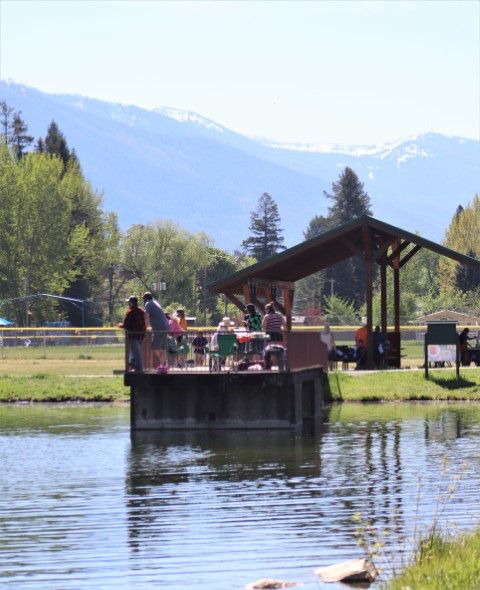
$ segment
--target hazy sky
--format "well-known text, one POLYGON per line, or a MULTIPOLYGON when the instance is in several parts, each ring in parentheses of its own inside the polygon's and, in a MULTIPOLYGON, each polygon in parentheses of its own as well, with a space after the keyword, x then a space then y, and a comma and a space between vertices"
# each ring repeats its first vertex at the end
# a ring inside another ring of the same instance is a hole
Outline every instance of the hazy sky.
POLYGON ((480 139, 480 0, 433 1, 241 2, 189 2, 66 0, 47 1, 0 0, 0 76, 49 92, 72 93, 149 108, 168 106, 191 110, 245 134, 291 141, 355 143, 378 143, 426 131, 433 131, 480 139))

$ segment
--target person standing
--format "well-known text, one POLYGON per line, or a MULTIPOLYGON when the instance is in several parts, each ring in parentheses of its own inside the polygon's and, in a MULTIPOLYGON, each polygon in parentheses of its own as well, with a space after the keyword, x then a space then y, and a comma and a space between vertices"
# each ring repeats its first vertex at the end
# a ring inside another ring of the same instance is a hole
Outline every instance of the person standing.
POLYGON ((473 336, 471 338, 469 335, 469 327, 465 327, 461 332, 458 337, 460 356, 462 366, 469 366, 471 361, 470 360, 470 355, 468 350, 469 348, 469 340, 473 340, 477 337, 473 336))
POLYGON ((134 296, 130 296, 127 300, 129 308, 122 323, 118 324, 119 327, 125 330, 129 351, 129 371, 143 372, 143 364, 141 352, 141 345, 145 335, 146 327, 144 310, 138 306, 138 299, 134 296))
POLYGON ((165 366, 167 363, 167 356, 166 352, 167 346, 167 339, 169 328, 169 323, 164 311, 159 302, 154 299, 152 293, 146 292, 143 296, 144 306, 146 317, 146 324, 151 326, 153 334, 151 346, 152 350, 158 361, 158 366, 165 366))
POLYGON ((320 333, 320 337, 322 342, 326 344, 328 352, 328 361, 329 369, 333 370, 335 364, 336 356, 336 350, 335 339, 333 333, 332 333, 329 325, 325 323, 324 329, 320 333))
POLYGON ((263 330, 270 336, 270 340, 273 341, 279 342, 283 341, 283 337, 282 330, 285 329, 285 319, 280 313, 276 312, 273 303, 267 304, 265 309, 266 313, 263 319, 262 326, 263 330))
POLYGON ((246 304, 246 314, 244 317, 244 324, 247 331, 252 332, 260 332, 262 329, 262 319, 260 315, 256 310, 255 306, 252 304, 246 304))
POLYGON ((174 315, 176 321, 180 327, 185 332, 189 331, 188 330, 188 326, 185 314, 185 311, 182 309, 177 309, 174 315))

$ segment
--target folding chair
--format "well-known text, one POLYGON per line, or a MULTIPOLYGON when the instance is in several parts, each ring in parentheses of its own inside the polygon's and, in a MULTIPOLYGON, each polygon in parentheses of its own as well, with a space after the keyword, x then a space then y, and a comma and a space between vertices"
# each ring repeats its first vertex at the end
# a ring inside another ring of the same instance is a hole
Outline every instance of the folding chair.
POLYGON ((236 336, 235 334, 218 334, 217 338, 218 350, 209 352, 209 370, 211 371, 215 370, 219 372, 225 363, 228 357, 232 357, 233 363, 235 363, 238 346, 236 336))

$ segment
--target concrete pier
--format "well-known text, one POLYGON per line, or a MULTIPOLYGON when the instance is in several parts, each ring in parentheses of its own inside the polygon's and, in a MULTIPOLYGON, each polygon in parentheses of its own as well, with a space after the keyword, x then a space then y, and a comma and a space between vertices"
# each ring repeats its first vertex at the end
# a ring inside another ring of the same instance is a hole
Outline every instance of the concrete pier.
POLYGON ((176 373, 159 375, 151 373, 125 373, 125 384, 131 388, 131 430, 199 429, 260 429, 291 428, 301 425, 304 420, 318 418, 327 395, 326 384, 327 380, 322 368, 310 368, 295 371, 285 372, 262 371, 254 372, 176 373))

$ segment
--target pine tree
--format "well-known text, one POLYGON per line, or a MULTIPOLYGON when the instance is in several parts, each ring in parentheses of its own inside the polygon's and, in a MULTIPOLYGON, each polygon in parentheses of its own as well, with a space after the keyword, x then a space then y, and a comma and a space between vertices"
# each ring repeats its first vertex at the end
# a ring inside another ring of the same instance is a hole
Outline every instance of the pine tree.
POLYGON ((347 166, 340 175, 338 182, 332 183, 332 194, 324 191, 324 195, 333 202, 329 209, 329 213, 328 217, 332 227, 346 223, 365 214, 372 215, 369 196, 364 190, 364 185, 360 182, 358 177, 354 171, 347 166))
POLYGON ((43 138, 39 137, 37 141, 34 148, 36 153, 43 153, 47 150, 45 150, 45 146, 43 138))
POLYGON ((250 213, 250 224, 249 228, 252 235, 242 242, 242 248, 259 261, 267 257, 275 254, 280 250, 286 247, 283 245, 284 239, 281 234, 283 230, 279 226, 281 219, 278 210, 278 206, 270 194, 264 193, 259 199, 256 210, 250 213))
POLYGON ((26 148, 32 143, 34 138, 27 133, 28 127, 21 117, 21 112, 16 112, 14 115, 11 127, 11 142, 16 157, 19 161, 25 153, 26 148))
MULTIPOLYGON (((302 315, 320 315, 323 307, 323 297, 325 288, 326 276, 326 271, 322 270, 313 274, 298 281, 296 286, 295 305, 295 313, 302 315)), ((330 220, 324 216, 314 216, 311 220, 307 228, 304 233, 305 240, 309 240, 322 233, 330 229, 330 220)))
POLYGON ((8 144, 10 143, 10 133, 14 111, 14 108, 8 105, 5 100, 0 100, 0 121, 1 135, 5 143, 8 144))
MULTIPOLYGON (((334 227, 351 221, 365 214, 372 215, 369 197, 355 172, 347 166, 339 177, 337 182, 332 183, 332 193, 324 192, 324 195, 332 201, 332 205, 328 209, 330 227, 334 227)), ((363 256, 354 256, 335 265, 326 271, 326 281, 333 281, 334 291, 337 296, 351 300, 357 305, 362 304, 365 294, 365 270, 363 256)))
POLYGON ((15 112, 14 108, 9 106, 5 100, 0 100, 0 136, 6 144, 12 147, 18 161, 23 157, 25 150, 33 141, 33 137, 27 134, 28 128, 26 124, 21 117, 21 111, 15 112))
POLYGON ((44 140, 45 150, 47 153, 56 155, 60 157, 64 165, 64 169, 66 168, 72 156, 65 137, 59 128, 56 122, 52 120, 47 131, 47 135, 44 140))
POLYGON ((311 219, 307 228, 303 235, 306 241, 326 231, 332 227, 332 222, 328 217, 322 216, 316 216, 311 219))

